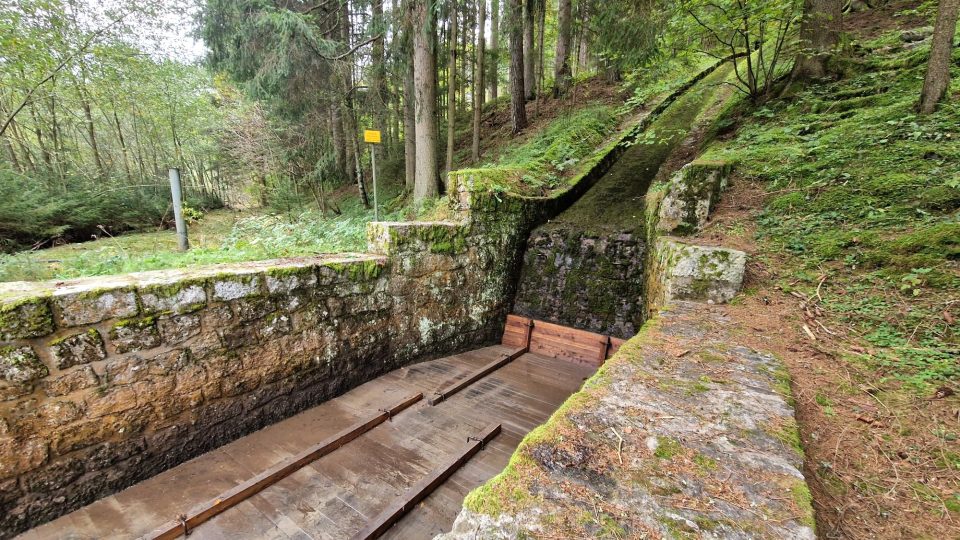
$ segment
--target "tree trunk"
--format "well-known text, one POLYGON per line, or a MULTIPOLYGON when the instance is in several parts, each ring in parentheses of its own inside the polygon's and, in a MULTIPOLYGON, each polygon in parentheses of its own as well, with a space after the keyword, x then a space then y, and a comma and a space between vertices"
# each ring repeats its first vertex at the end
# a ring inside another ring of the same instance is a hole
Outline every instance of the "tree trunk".
POLYGON ((384 45, 386 33, 383 11, 383 0, 372 0, 372 26, 371 33, 375 35, 379 33, 383 36, 372 43, 373 95, 376 127, 374 128, 388 133, 387 110, 387 93, 385 79, 385 49, 384 45))
POLYGON ((467 79, 468 74, 467 63, 467 47, 468 39, 472 43, 472 31, 468 32, 469 26, 467 17, 462 17, 462 31, 460 37, 460 52, 459 56, 460 62, 460 81, 462 82, 459 87, 460 101, 459 111, 465 112, 467 103, 466 97, 467 79))
POLYGON ((473 125, 472 158, 474 162, 479 161, 480 153, 480 128, 483 106, 485 95, 484 72, 485 39, 486 11, 486 0, 479 0, 479 17, 476 56, 476 66, 473 84, 473 96, 474 106, 473 125))
POLYGON ((582 2, 578 2, 578 14, 580 22, 580 26, 579 38, 577 42, 577 61, 574 73, 578 74, 589 71, 589 46, 588 37, 586 29, 588 18, 587 5, 582 2))
POLYGON ((960 0, 940 0, 932 41, 929 61, 922 91, 919 109, 922 114, 928 114, 935 111, 938 103, 944 98, 949 87, 950 79, 950 67, 953 44, 960 7, 960 0))
POLYGON ((500 0, 491 0, 491 24, 490 61, 489 73, 490 99, 495 102, 498 99, 499 67, 499 37, 500 15, 500 0))
POLYGON ((558 33, 555 58, 554 76, 555 74, 554 97, 560 97, 568 91, 571 83, 572 72, 570 65, 570 48, 572 32, 571 16, 572 12, 572 0, 559 0, 557 26, 558 24, 558 33))
POLYGON ((24 172, 20 164, 15 150, 12 144, 5 134, 0 136, 0 140, 2 140, 4 148, 7 153, 14 170, 19 173, 24 172))
POLYGON ((546 0, 538 0, 538 20, 537 24, 539 28, 537 51, 537 82, 535 86, 538 94, 534 96, 537 100, 536 115, 539 116, 539 95, 542 90, 544 83, 545 42, 546 0))
POLYGON ((116 104, 112 102, 113 112, 113 118, 117 133, 118 141, 121 147, 124 169, 128 182, 133 183, 132 173, 129 161, 128 151, 122 128, 116 109, 116 104))
POLYGON ((523 50, 523 66, 524 88, 524 95, 527 100, 531 100, 535 98, 536 91, 535 84, 535 71, 534 60, 536 56, 534 49, 535 8, 537 0, 523 0, 522 44, 523 50))
POLYGON ((413 0, 413 15, 414 81, 416 105, 415 131, 416 143, 416 163, 414 197, 415 203, 419 204, 438 195, 437 147, 436 60, 432 50, 433 36, 436 30, 430 0, 413 0))
POLYGON ((403 84, 404 88, 403 95, 403 121, 405 168, 405 188, 408 193, 413 193, 415 185, 416 159, 415 124, 416 115, 415 108, 414 67, 412 59, 413 55, 412 40, 412 0, 404 0, 403 22, 405 39, 404 44, 404 67, 403 84))
POLYGON ((798 81, 802 81, 825 78, 828 74, 827 64, 835 47, 839 44, 840 33, 842 24, 842 16, 843 0, 804 0, 803 11, 800 33, 800 48, 795 62, 792 79, 798 81))
POLYGON ((527 122, 525 106, 524 64, 523 41, 523 9, 521 3, 525 0, 507 0, 510 10, 508 18, 509 34, 510 70, 510 84, 512 129, 513 133, 518 133, 527 127, 527 122))
POLYGON ((453 170, 453 159, 455 139, 455 126, 457 83, 456 71, 457 63, 457 30, 458 8, 456 0, 451 0, 450 5, 450 18, 449 55, 447 81, 447 141, 445 169, 448 173, 453 170))

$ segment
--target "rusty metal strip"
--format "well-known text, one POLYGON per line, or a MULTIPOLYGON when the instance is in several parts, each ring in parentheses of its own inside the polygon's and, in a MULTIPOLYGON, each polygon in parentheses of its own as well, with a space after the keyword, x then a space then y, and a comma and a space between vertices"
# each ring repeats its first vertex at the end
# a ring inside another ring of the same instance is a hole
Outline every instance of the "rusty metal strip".
POLYGON ((528 348, 522 348, 511 354, 505 354, 499 359, 485 365, 461 381, 453 384, 445 389, 436 391, 427 401, 432 407, 440 403, 493 372, 497 370, 528 352, 528 348))
POLYGON ((302 452, 279 463, 250 479, 221 494, 215 498, 196 507, 187 514, 167 523, 141 538, 145 540, 173 540, 230 508, 240 503, 310 463, 336 450, 359 437, 422 399, 422 393, 417 393, 406 398, 388 409, 382 409, 380 413, 341 431, 302 452))
POLYGON ((388 530, 406 514, 433 492, 488 443, 501 432, 501 424, 494 424, 487 427, 475 437, 468 437, 468 443, 460 454, 436 469, 428 476, 410 488, 371 521, 360 531, 353 536, 351 540, 370 540, 378 538, 388 530))

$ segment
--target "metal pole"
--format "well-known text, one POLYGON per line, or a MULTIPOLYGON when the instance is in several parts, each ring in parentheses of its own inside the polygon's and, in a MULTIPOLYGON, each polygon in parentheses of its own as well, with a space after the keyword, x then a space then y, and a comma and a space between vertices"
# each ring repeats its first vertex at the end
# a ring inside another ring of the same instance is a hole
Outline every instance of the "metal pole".
POLYGON ((182 192, 179 168, 169 168, 169 177, 171 188, 173 206, 178 242, 178 249, 186 252, 189 248, 189 244, 186 225, 183 215, 182 206, 182 192))
POLYGON ((371 149, 372 170, 373 184, 374 207, 375 213, 375 221, 379 221, 378 193, 377 187, 376 160, 375 158, 376 154, 376 146, 372 144, 371 149))

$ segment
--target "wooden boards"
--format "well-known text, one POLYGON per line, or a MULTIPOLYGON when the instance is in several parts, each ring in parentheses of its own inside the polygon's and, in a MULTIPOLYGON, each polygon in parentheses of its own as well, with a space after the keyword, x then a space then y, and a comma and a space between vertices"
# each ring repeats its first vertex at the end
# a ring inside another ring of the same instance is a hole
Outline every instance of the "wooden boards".
POLYGON ((507 316, 505 328, 502 340, 502 345, 513 347, 528 347, 530 334, 532 329, 530 324, 535 322, 531 319, 511 314, 507 316))
POLYGON ((474 383, 526 353, 527 349, 523 348, 518 350, 511 354, 503 354, 502 357, 487 364, 471 374, 464 379, 444 389, 438 390, 428 399, 428 403, 432 406, 439 404, 448 398, 474 383))
POLYGON ((467 444, 459 454, 434 470, 426 477, 410 488, 373 519, 360 531, 353 536, 352 540, 370 540, 378 538, 388 530, 408 512, 427 497, 434 490, 442 484, 483 447, 501 432, 501 424, 489 425, 475 437, 470 437, 467 444))
POLYGON ((189 514, 182 515, 176 520, 168 522, 152 532, 144 536, 144 540, 172 540, 189 533, 189 531, 228 509, 238 504, 310 463, 328 454, 350 442, 422 399, 422 392, 407 397, 388 409, 381 410, 379 414, 353 425, 309 448, 271 467, 265 471, 191 510, 189 514))
POLYGON ((537 320, 510 314, 507 318, 502 344, 508 346, 528 346, 529 352, 590 366, 598 367, 618 350, 625 340, 537 320))

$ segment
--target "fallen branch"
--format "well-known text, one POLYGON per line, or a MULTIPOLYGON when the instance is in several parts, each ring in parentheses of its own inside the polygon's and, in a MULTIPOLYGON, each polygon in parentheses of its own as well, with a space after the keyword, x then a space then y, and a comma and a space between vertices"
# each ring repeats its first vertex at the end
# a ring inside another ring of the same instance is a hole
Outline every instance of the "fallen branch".
POLYGON ((622 448, 624 441, 623 437, 612 427, 610 429, 619 440, 618 447, 617 445, 618 460, 620 465, 623 465, 622 454, 622 448))

